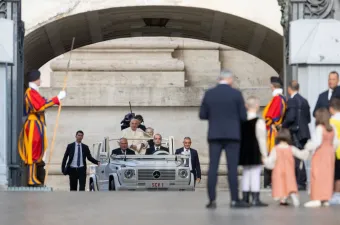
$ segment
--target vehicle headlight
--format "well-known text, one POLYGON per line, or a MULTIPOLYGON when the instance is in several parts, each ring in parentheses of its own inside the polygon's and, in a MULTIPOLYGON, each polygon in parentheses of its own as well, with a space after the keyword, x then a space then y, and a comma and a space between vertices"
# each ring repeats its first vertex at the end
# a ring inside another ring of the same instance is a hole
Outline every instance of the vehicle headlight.
POLYGON ((89 174, 96 174, 96 168, 97 166, 92 165, 90 166, 89 167, 89 174))
POLYGON ((178 175, 182 178, 186 178, 188 175, 188 170, 184 169, 180 169, 178 172, 178 175))
POLYGON ((182 158, 178 157, 177 158, 175 162, 177 166, 179 166, 183 164, 184 162, 184 160, 182 158))
POLYGON ((124 174, 125 178, 129 179, 133 177, 134 175, 134 170, 130 169, 126 170, 125 170, 124 174))

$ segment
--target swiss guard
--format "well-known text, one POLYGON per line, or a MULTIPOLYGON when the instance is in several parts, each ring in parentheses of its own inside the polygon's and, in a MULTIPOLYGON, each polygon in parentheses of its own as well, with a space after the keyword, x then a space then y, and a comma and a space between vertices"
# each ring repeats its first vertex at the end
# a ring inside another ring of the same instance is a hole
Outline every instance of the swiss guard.
MULTIPOLYGON (((265 108, 263 112, 263 117, 266 123, 267 137, 267 143, 268 155, 271 150, 275 145, 275 139, 277 132, 283 121, 287 106, 286 99, 283 94, 283 88, 282 90, 283 83, 279 77, 271 77, 270 80, 272 91, 272 98, 265 108)), ((264 177, 264 187, 271 185, 271 171, 265 170, 264 177)))
POLYGON ((20 135, 18 146, 19 152, 21 158, 28 167, 28 185, 39 185, 42 183, 37 178, 37 164, 41 162, 48 144, 47 139, 46 131, 45 114, 45 110, 50 107, 55 105, 59 105, 61 99, 66 98, 66 92, 62 91, 56 96, 48 100, 41 96, 39 92, 39 87, 41 82, 40 77, 40 71, 35 70, 28 73, 29 88, 25 91, 24 116, 28 116, 27 117, 20 135))

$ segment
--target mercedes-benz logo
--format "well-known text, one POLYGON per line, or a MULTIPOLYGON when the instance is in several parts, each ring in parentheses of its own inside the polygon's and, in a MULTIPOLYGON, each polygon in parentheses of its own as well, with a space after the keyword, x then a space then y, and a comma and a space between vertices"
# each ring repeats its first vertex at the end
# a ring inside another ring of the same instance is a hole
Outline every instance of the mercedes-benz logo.
POLYGON ((153 173, 153 177, 157 179, 160 178, 161 174, 159 171, 154 171, 153 173))

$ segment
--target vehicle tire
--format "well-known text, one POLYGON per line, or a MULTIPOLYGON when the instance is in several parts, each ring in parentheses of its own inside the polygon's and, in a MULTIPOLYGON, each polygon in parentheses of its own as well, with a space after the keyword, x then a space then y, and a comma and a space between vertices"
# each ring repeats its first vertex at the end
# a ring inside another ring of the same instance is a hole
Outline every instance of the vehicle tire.
POLYGON ((93 179, 90 179, 89 184, 89 191, 95 191, 95 187, 94 184, 95 186, 93 179))
POLYGON ((112 176, 110 176, 109 181, 109 191, 115 191, 116 190, 115 186, 114 177, 112 176))

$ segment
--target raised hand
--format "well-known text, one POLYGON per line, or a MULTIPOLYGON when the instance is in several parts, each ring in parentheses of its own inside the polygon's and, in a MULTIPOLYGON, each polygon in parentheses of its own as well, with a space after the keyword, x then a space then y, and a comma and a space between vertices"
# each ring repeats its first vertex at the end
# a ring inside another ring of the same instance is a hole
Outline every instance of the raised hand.
POLYGON ((66 92, 64 91, 60 91, 60 92, 57 97, 58 97, 59 100, 61 100, 65 98, 66 96, 66 92))

